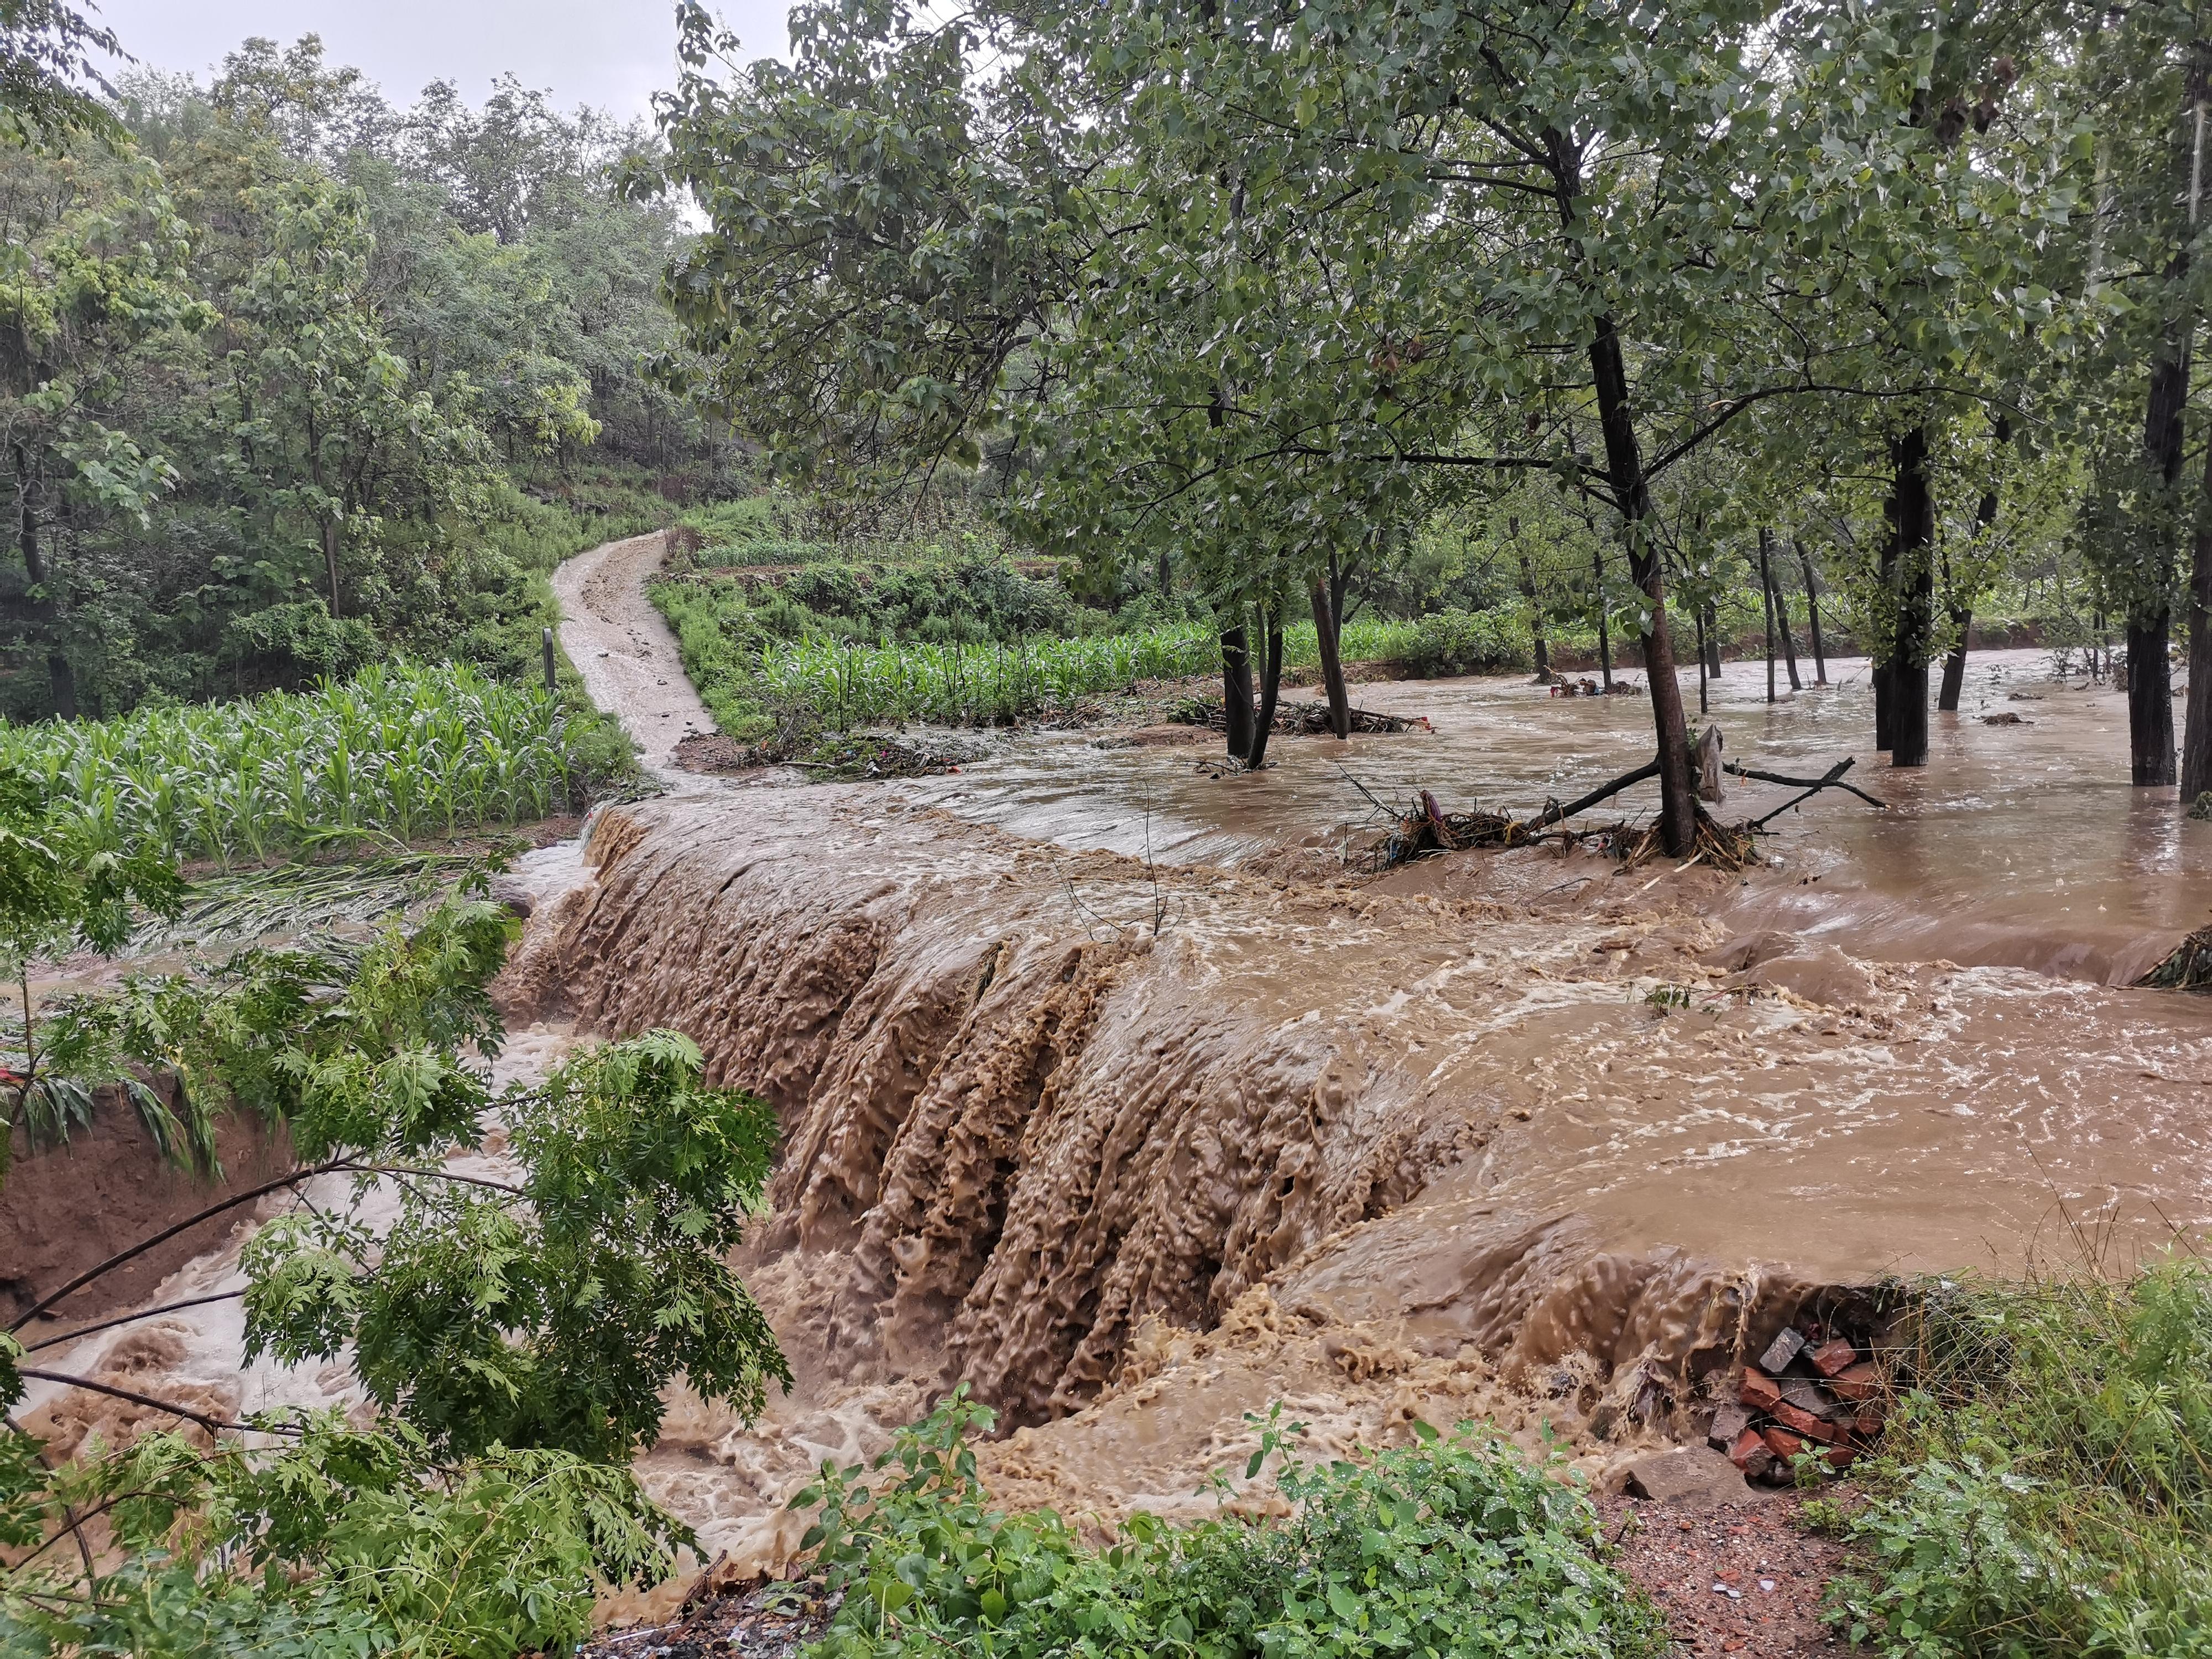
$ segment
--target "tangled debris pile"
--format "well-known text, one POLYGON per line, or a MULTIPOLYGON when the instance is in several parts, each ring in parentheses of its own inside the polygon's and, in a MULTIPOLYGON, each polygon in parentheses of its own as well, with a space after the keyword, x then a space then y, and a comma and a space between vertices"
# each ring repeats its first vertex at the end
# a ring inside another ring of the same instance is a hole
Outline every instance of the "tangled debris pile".
MULTIPOLYGON (((1330 711, 1326 704, 1309 702, 1282 702, 1276 706, 1270 729, 1278 734, 1316 736, 1331 732, 1330 711)), ((1349 710, 1351 732, 1359 734, 1392 734, 1433 728, 1426 716, 1401 716, 1354 708, 1349 710)), ((1167 716, 1171 722, 1226 732, 1225 705, 1219 701, 1192 697, 1178 700, 1167 716)))
POLYGON ((2212 926, 2190 933, 2166 958, 2136 981, 2136 987, 2147 988, 2170 988, 2212 994, 2212 926))
MULTIPOLYGON (((1431 793, 1423 789, 1407 810, 1390 814, 1392 827, 1370 848, 1361 867, 1374 874, 1447 851, 1512 848, 1547 841, 1589 845, 1619 858, 1626 867, 1634 867, 1660 855, 1665 850, 1659 825, 1635 825, 1625 821, 1583 830, 1562 824, 1566 811, 1553 806, 1527 821, 1494 811, 1443 812, 1431 793)), ((1697 840, 1688 861, 1735 872, 1757 860, 1755 827, 1722 825, 1699 810, 1697 840)))
POLYGON ((717 1584, 716 1571, 711 1569, 699 1579, 673 1623, 610 1632, 584 1646, 579 1659, 791 1659, 824 1634, 842 1596, 829 1590, 817 1577, 789 1582, 768 1579, 726 1594, 717 1584))
POLYGON ((1754 1364, 1746 1365, 1733 1402, 1720 1406, 1708 1431, 1708 1443, 1724 1453, 1750 1480, 1783 1486, 1795 1481, 1798 1459, 1813 1454, 1831 1471, 1842 1471, 1880 1436, 1887 1393, 1885 1374, 1875 1357, 1872 1333, 1808 1313, 1778 1334, 1754 1364))
POLYGON ((721 734, 696 734, 680 741, 675 752, 678 763, 691 770, 708 772, 738 771, 772 766, 791 766, 807 772, 814 781, 850 781, 954 774, 989 752, 982 745, 933 732, 922 736, 856 732, 815 737, 811 742, 784 734, 752 745, 740 746, 721 734))

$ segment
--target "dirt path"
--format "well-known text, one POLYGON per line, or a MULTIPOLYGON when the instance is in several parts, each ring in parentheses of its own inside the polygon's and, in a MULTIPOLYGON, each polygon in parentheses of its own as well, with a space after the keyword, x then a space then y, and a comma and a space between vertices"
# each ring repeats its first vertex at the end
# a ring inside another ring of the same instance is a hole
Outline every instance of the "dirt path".
POLYGON ((661 563, 666 549, 664 535, 658 532, 599 545, 562 564, 550 582, 563 612, 560 641, 599 707, 616 715, 640 746, 641 761, 652 771, 672 779, 680 776, 672 764, 674 748, 686 734, 714 732, 715 725, 683 671, 676 640, 645 594, 645 583, 661 563))

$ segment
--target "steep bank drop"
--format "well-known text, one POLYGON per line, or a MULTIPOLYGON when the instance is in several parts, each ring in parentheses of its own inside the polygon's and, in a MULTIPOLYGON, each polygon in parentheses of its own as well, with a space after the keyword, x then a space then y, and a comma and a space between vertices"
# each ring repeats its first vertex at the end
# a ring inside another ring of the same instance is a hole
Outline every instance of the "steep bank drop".
POLYGON ((1280 1397, 1367 1434, 1416 1412, 1443 1419, 1497 1380, 1541 1397, 1571 1437, 1684 1425, 1700 1377, 1774 1328, 1812 1288, 1920 1268, 2014 1267, 2094 1228, 2120 1254, 2212 1220, 2212 1002, 1991 969, 1862 963, 1777 933, 1735 938, 1698 910, 1720 895, 1701 871, 1655 879, 1555 852, 1456 855, 1363 887, 1295 884, 1029 842, 861 787, 758 787, 619 809, 596 834, 597 878, 541 915, 508 977, 514 1020, 567 1013, 609 1034, 671 1024, 698 1037, 719 1079, 765 1094, 787 1126, 771 1218, 742 1265, 792 1352, 804 1386, 763 1440, 679 1411, 661 1461, 664 1486, 691 1511, 760 1512, 784 1480, 956 1376, 1035 1429, 998 1450, 1003 1474, 1103 1510, 1182 1493, 1239 1437, 1238 1413, 1280 1397), (717 1493, 732 1468, 749 1471, 754 1494, 717 1493))

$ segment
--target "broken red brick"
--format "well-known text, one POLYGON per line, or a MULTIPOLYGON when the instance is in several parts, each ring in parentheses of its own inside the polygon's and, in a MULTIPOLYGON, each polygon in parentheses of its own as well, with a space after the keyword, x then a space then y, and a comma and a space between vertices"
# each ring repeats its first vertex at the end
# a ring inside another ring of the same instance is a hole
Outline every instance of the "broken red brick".
POLYGON ((1739 1388, 1739 1399, 1745 1407, 1755 1411, 1769 1411, 1782 1400, 1780 1389, 1773 1381, 1756 1367, 1747 1366, 1739 1388))
POLYGON ((1831 1468, 1839 1472, 1850 1467, 1856 1460, 1856 1451, 1847 1446, 1833 1446, 1826 1449, 1821 1453, 1822 1459, 1831 1468))
POLYGON ((1784 1429, 1771 1427, 1762 1431, 1762 1437, 1769 1449, 1776 1458, 1785 1461, 1801 1455, 1809 1449, 1807 1441, 1784 1429))
POLYGON ((1809 1352, 1807 1357, 1813 1366, 1824 1377, 1832 1378, 1857 1363, 1856 1347, 1846 1339, 1836 1338, 1809 1352))
POLYGON ((1835 1393, 1845 1400, 1856 1402, 1872 1399, 1881 1390, 1882 1378, 1880 1367, 1870 1360, 1855 1364, 1834 1374, 1831 1378, 1830 1386, 1835 1393))
POLYGON ((1728 1454, 1731 1462, 1748 1476, 1755 1479, 1764 1475, 1772 1465, 1774 1455, 1758 1430, 1746 1429, 1730 1447, 1728 1454))
POLYGON ((1832 1425, 1784 1401, 1771 1408, 1771 1413, 1781 1425, 1802 1435, 1826 1443, 1833 1442, 1839 1437, 1839 1431, 1832 1425))

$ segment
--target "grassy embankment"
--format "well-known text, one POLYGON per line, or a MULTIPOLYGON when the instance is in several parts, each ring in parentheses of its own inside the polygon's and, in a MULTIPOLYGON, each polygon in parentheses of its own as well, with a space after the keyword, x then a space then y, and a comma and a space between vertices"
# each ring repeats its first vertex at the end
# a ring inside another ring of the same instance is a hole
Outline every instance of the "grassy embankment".
POLYGON ((1926 1659, 2059 1659, 2059 1656, 2212 1655, 2212 1267, 2196 1256, 2176 1256, 2120 1280, 2086 1275, 2022 1282, 1967 1281, 1921 1286, 1896 1352, 1899 1397, 1848 1532, 1864 1550, 1865 1573, 1838 1596, 1852 1634, 1889 1655, 1926 1659))
MULTIPOLYGON (((1111 611, 1079 603, 1046 562, 1017 562, 974 532, 836 544, 795 537, 774 497, 759 497, 685 515, 701 545, 675 560, 652 594, 677 635, 686 669, 724 732, 740 741, 756 741, 789 721, 836 728, 913 720, 972 725, 1004 721, 1129 689, 1134 682, 1212 676, 1220 665, 1214 623, 1190 604, 1145 593, 1111 611)), ((1346 660, 1390 663, 1407 676, 1508 670, 1531 661, 1526 622, 1511 611, 1446 611, 1408 620, 1358 616, 1343 633, 1346 660)), ((1285 663, 1294 670, 1319 666, 1315 631, 1308 622, 1285 630, 1285 663)))

